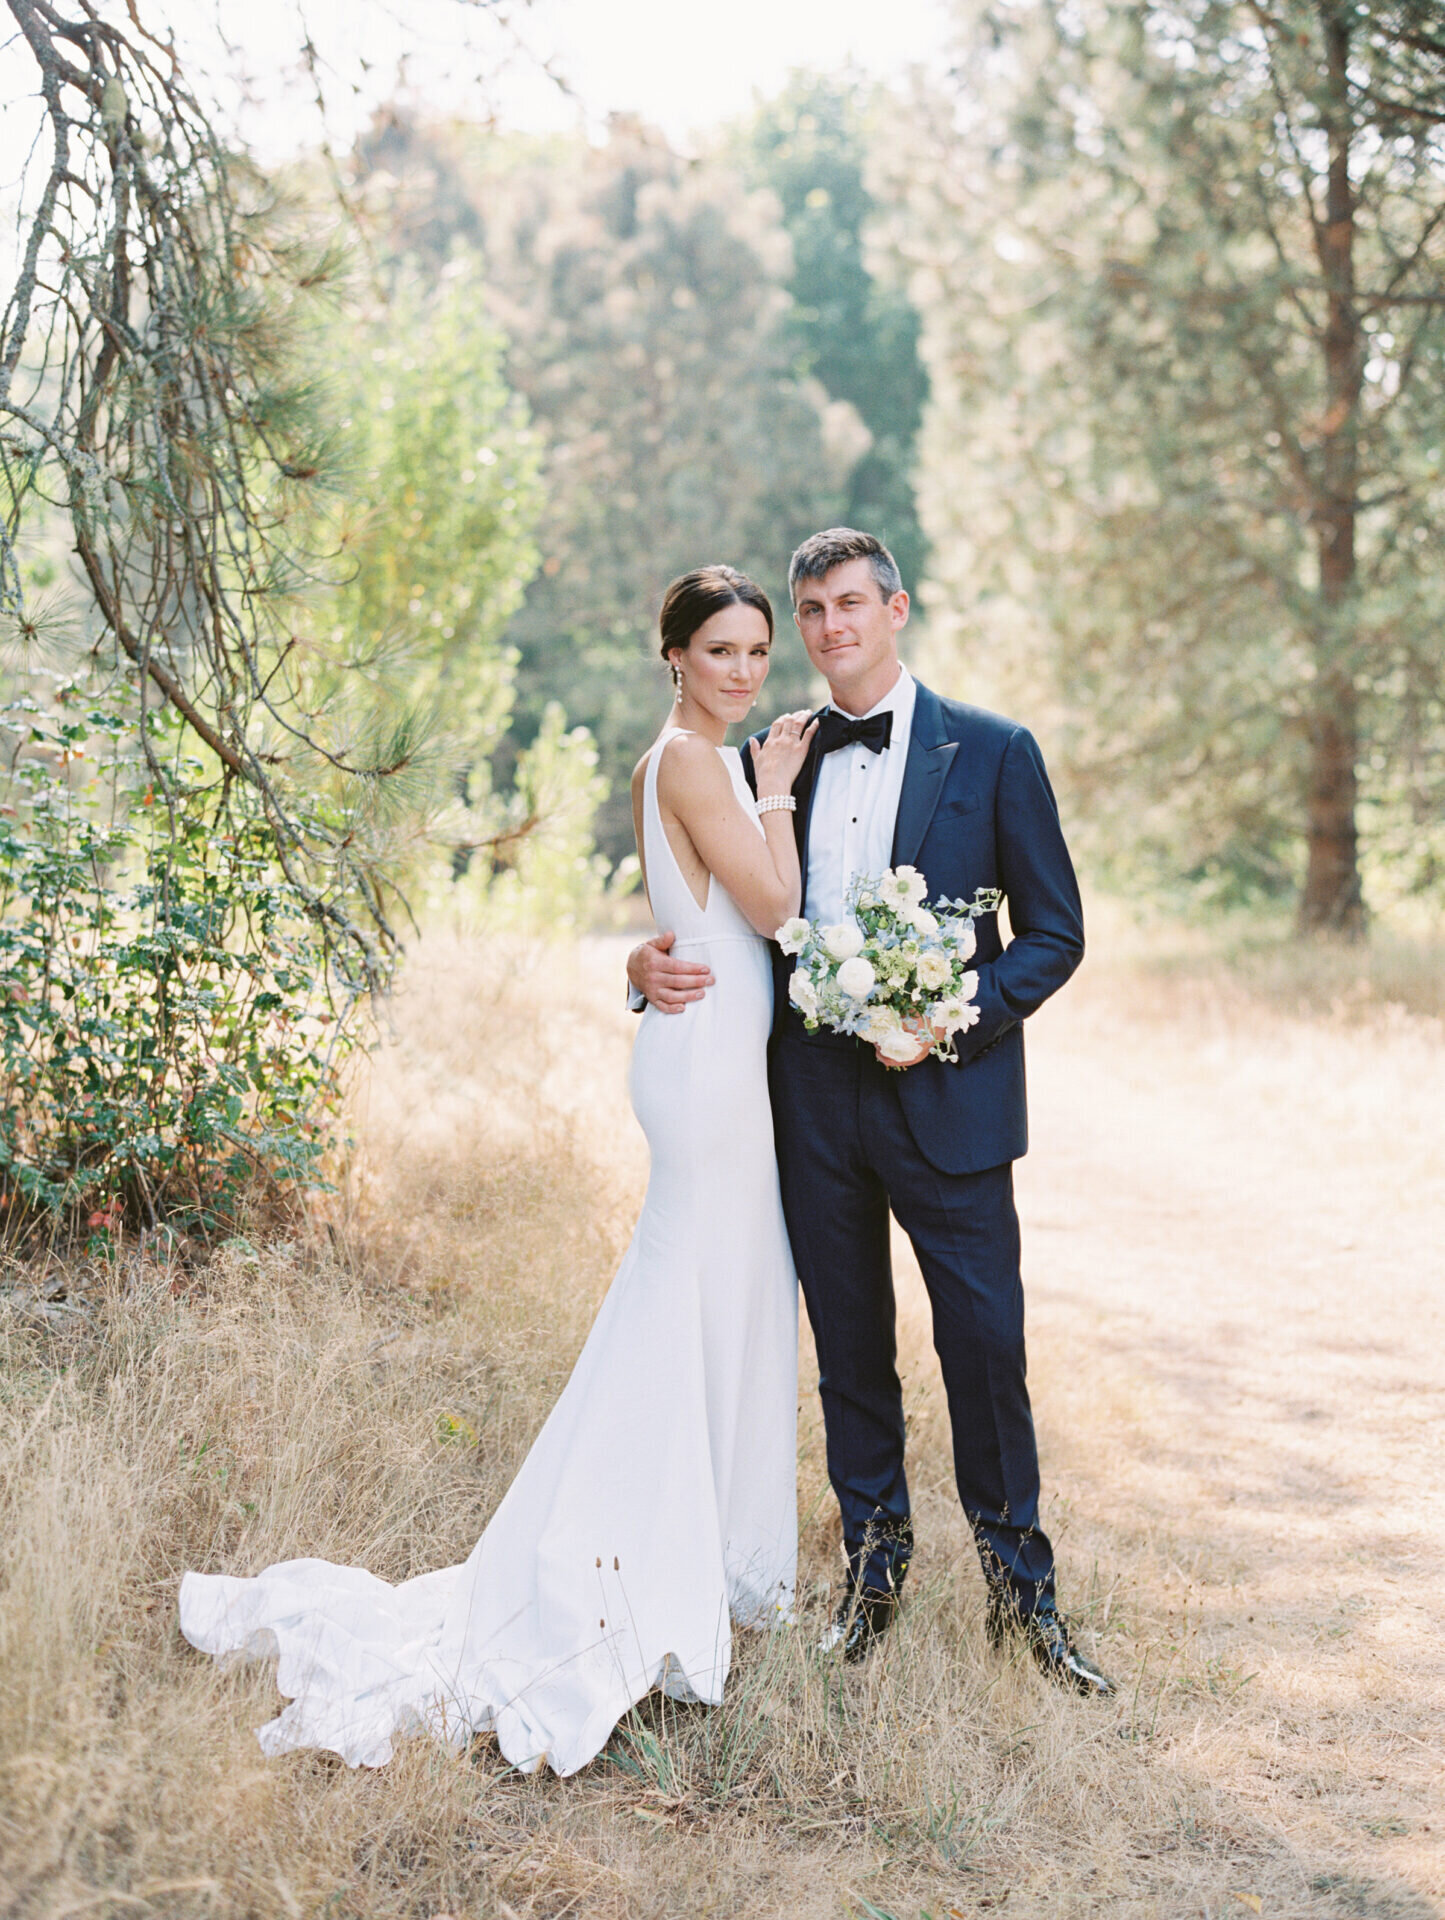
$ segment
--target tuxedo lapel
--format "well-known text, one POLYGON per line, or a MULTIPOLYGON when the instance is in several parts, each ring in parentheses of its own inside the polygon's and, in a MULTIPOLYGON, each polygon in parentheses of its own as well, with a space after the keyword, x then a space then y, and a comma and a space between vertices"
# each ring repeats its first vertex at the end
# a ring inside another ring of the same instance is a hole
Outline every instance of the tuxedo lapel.
POLYGON ((958 743, 947 738, 942 707, 936 696, 920 682, 916 684, 914 712, 893 841, 892 865, 913 865, 933 816, 958 743))
MULTIPOLYGON (((794 820, 804 892, 806 899, 808 865, 808 848, 813 806, 818 784, 818 773, 822 759, 815 737, 802 769, 793 789, 797 804, 794 820)), ((812 717, 813 721, 819 719, 826 708, 821 708, 812 717)))

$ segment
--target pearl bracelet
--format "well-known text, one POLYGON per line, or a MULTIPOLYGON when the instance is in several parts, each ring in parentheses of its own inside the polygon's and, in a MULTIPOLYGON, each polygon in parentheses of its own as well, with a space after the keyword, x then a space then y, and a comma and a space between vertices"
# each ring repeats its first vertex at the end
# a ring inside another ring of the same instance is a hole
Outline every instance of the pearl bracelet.
POLYGON ((796 811, 796 798, 791 794, 773 795, 760 798, 755 801, 755 811, 759 815, 772 811, 796 811))

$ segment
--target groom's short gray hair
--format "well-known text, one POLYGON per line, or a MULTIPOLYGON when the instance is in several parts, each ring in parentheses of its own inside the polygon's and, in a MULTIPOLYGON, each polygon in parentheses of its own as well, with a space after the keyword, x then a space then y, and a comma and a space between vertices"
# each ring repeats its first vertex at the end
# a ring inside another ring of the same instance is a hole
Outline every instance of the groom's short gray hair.
POLYGON ((792 556, 789 569, 789 588, 795 603, 800 581, 821 579, 838 566, 857 559, 868 559, 882 598, 886 601, 903 588, 901 573, 892 554, 876 536, 852 528, 836 527, 813 534, 799 546, 792 556))

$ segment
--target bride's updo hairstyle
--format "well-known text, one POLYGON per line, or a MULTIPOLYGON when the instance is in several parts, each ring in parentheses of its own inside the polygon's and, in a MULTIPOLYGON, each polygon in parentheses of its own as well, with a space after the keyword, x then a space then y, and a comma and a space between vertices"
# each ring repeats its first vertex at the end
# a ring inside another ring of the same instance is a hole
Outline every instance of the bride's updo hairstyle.
POLYGON ((765 618, 770 641, 774 632, 773 610, 766 594, 753 580, 731 566, 716 564, 696 569, 677 578, 667 587, 660 614, 660 650, 664 661, 674 651, 686 650, 694 634, 714 615, 732 604, 746 604, 758 610, 765 618))

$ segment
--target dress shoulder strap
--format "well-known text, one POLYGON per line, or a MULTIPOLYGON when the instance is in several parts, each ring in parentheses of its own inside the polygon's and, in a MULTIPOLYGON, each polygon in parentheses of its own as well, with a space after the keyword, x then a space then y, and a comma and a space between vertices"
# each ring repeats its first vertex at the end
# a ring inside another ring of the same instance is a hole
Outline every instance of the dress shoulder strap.
POLYGON ((657 792, 658 771, 663 753, 672 741, 690 733, 687 729, 668 727, 649 750, 644 775, 644 863, 649 898, 659 925, 669 926, 681 934, 696 934, 705 920, 712 895, 710 875, 707 897, 699 904, 683 874, 663 824, 657 792))
POLYGON ((683 737, 689 730, 675 727, 667 727, 659 736, 648 753, 644 779, 645 792, 655 805, 658 771, 662 755, 668 745, 675 739, 683 737))

